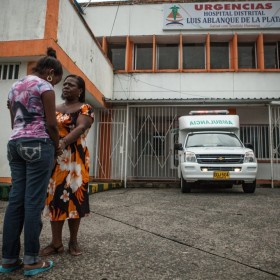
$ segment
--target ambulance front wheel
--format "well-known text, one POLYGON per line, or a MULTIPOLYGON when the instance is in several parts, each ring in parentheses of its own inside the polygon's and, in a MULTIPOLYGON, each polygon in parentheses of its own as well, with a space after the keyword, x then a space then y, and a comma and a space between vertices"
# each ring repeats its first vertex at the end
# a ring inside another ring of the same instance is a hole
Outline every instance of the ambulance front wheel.
POLYGON ((187 183, 184 179, 181 173, 181 192, 184 193, 189 193, 191 192, 191 188, 190 184, 187 183))
POLYGON ((256 180, 252 183, 243 183, 242 186, 244 193, 254 193, 256 188, 256 180))

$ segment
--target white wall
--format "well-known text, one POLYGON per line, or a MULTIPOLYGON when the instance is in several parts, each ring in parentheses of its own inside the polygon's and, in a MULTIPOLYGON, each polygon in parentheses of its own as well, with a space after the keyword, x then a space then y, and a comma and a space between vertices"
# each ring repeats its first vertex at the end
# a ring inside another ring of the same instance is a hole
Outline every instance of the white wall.
POLYGON ((1 21, 0 28, 0 41, 24 40, 33 39, 39 39, 44 37, 45 24, 46 6, 46 0, 2 0, 0 8, 0 17, 1 21))
MULTIPOLYGON (((156 34, 155 35, 185 34, 195 34, 199 33, 206 34, 209 32, 218 34, 233 34, 232 30, 223 31, 225 30, 211 30, 193 31, 191 30, 163 31, 163 23, 164 19, 163 12, 163 4, 141 4, 112 6, 105 3, 104 6, 90 6, 85 9, 85 18, 96 36, 123 36, 132 35, 139 36, 156 34)), ((246 33, 251 34, 255 31, 240 29, 237 33, 246 33)), ((278 33, 277 29, 268 31, 271 33, 279 34, 278 33)))
POLYGON ((133 34, 134 35, 145 35, 158 34, 162 33, 163 19, 163 5, 151 5, 121 5, 118 7, 117 5, 113 6, 96 6, 88 7, 85 11, 85 18, 97 37, 102 36, 124 36, 133 34))
POLYGON ((151 74, 147 73, 134 73, 132 74, 116 74, 114 78, 114 89, 113 98, 118 99, 163 99, 176 98, 180 99, 195 98, 230 98, 234 99, 251 98, 280 98, 280 84, 279 73, 155 73, 151 74))
MULTIPOLYGON (((270 163, 258 163, 258 168, 257 179, 266 180, 272 180, 271 167, 270 163)), ((280 180, 280 168, 279 164, 274 164, 274 168, 273 173, 274 180, 280 180)))
POLYGON ((236 112, 240 119, 240 123, 243 125, 268 125, 269 123, 269 111, 268 106, 249 106, 245 107, 238 107, 236 112))
MULTIPOLYGON (((61 47, 76 64, 86 75, 104 96, 108 98, 112 98, 113 86, 113 70, 111 65, 97 45, 96 41, 92 38, 90 34, 69 2, 70 1, 60 0, 58 31, 58 43, 61 47)), ((103 25, 100 22, 99 25, 103 25)))
POLYGON ((12 83, 11 81, 2 81, 1 79, 1 87, 0 102, 1 106, 0 113, 0 124, 1 128, 0 147, 1 147, 0 152, 0 177, 10 177, 10 171, 8 162, 7 157, 7 146, 8 140, 12 130, 11 131, 11 126, 9 110, 7 108, 7 101, 8 93, 12 83))

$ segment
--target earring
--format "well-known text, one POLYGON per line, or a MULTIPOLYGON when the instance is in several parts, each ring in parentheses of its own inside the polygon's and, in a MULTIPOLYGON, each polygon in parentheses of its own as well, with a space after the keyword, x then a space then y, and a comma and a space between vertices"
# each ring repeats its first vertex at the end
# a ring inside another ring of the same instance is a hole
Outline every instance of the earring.
POLYGON ((47 77, 47 81, 50 82, 52 82, 53 79, 52 76, 48 75, 47 77))

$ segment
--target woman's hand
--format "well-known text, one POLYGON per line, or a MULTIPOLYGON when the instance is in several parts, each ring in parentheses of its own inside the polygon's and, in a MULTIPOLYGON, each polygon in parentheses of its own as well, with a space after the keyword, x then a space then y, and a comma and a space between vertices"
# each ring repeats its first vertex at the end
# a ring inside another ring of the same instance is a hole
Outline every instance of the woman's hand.
POLYGON ((67 143, 65 139, 63 138, 59 140, 59 147, 61 150, 62 151, 61 154, 63 153, 63 149, 64 151, 67 145, 67 143))
POLYGON ((62 146, 64 145, 61 145, 61 142, 59 142, 59 146, 56 148, 55 155, 57 157, 62 155, 63 154, 63 150, 66 148, 62 146))

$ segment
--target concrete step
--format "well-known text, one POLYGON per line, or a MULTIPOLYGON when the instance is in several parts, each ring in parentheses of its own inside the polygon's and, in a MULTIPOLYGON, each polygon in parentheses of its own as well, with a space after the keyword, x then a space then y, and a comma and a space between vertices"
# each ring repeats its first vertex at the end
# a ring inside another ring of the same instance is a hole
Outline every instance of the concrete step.
POLYGON ((11 186, 11 184, 7 183, 0 183, 0 200, 8 200, 9 193, 11 186))
POLYGON ((95 182, 91 182, 90 184, 89 182, 89 193, 90 195, 94 193, 99 192, 110 190, 118 188, 122 188, 123 187, 123 183, 119 182, 120 183, 111 182, 107 183, 109 182, 104 183, 100 182, 96 183, 95 182))
MULTIPOLYGON (((90 195, 94 193, 110 190, 123 187, 123 184, 121 183, 114 183, 108 182, 104 183, 100 182, 96 183, 97 182, 90 182, 89 185, 89 193, 90 195)), ((8 200, 10 188, 11 188, 11 184, 5 183, 0 183, 0 200, 8 200)))

